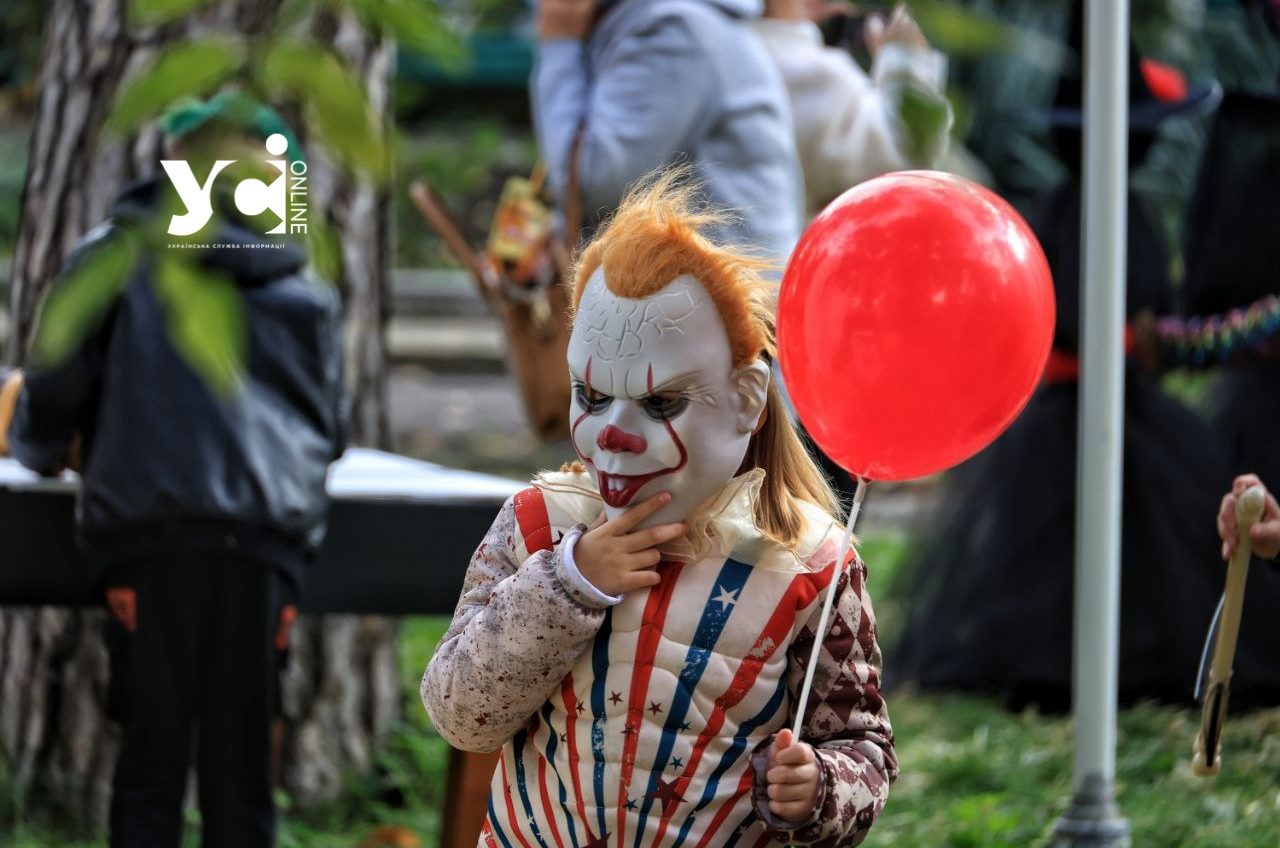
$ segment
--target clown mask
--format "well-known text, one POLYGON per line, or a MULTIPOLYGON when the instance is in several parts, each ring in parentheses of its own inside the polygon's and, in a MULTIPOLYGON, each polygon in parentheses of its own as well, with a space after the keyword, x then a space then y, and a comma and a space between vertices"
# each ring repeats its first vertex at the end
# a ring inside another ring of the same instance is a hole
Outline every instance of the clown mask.
POLYGON ((699 280, 684 274, 645 298, 621 297, 610 290, 599 267, 583 287, 568 348, 568 363, 574 390, 570 413, 571 437, 577 454, 593 476, 610 520, 656 493, 669 492, 673 500, 641 526, 681 521, 720 490, 738 471, 766 405, 770 372, 766 363, 758 359, 739 367, 734 366, 729 337, 716 304, 699 280))

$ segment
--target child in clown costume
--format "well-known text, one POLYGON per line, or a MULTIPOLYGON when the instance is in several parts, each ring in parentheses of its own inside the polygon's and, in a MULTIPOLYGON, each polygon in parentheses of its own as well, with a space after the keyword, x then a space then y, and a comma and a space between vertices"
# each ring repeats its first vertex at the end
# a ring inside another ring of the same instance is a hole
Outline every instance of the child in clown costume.
POLYGON ((502 749, 479 845, 593 848, 597 846, 850 846, 862 840, 882 809, 897 769, 892 732, 880 690, 880 653, 863 563, 852 553, 841 571, 834 562, 842 534, 830 488, 799 440, 769 373, 774 339, 765 264, 712 242, 707 236, 724 218, 692 207, 691 192, 668 175, 632 192, 582 255, 573 283, 574 324, 567 355, 574 389, 570 431, 580 462, 542 476, 506 503, 472 560, 454 619, 421 681, 423 701, 441 735, 457 747, 478 752, 502 749), (815 637, 823 642, 800 739, 791 738, 795 704, 815 637), (823 597, 833 577, 838 580, 834 611, 825 632, 815 634, 823 597))

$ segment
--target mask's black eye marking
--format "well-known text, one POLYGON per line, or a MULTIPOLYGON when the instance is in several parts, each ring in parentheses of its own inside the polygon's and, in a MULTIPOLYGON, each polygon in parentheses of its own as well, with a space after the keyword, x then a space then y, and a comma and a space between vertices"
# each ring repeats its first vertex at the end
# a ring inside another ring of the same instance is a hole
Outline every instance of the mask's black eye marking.
POLYGON ((613 401, 612 397, 588 388, 582 381, 573 381, 573 389, 577 401, 585 411, 591 414, 596 414, 603 411, 613 401))
POLYGON ((646 416, 656 421, 668 421, 680 415, 689 405, 690 399, 684 395, 670 395, 657 394, 646 396, 639 401, 646 416))

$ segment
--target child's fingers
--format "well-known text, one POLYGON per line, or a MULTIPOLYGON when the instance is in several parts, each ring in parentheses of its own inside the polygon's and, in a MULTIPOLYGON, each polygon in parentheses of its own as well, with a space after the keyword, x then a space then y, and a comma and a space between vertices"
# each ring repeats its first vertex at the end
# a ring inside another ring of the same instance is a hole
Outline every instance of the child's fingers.
POLYGON ((767 793, 771 801, 787 802, 810 801, 813 796, 813 786, 808 783, 800 783, 788 784, 772 783, 768 786, 767 793))
POLYGON ((661 492, 650 497, 638 504, 630 508, 611 522, 616 535, 623 535, 629 533, 642 522, 653 515, 671 501, 671 493, 661 492))
POLYGON ((778 754, 792 745, 793 741, 793 735, 790 729, 784 728, 778 732, 768 750, 767 768, 772 769, 778 765, 778 754))
POLYGON ((801 801, 783 802, 770 800, 769 805, 770 810, 783 819, 794 822, 804 821, 812 812, 813 804, 808 801, 801 801))
POLYGON ((799 766, 782 765, 771 768, 765 776, 770 785, 803 784, 813 784, 817 782, 818 772, 816 762, 799 766))
POLYGON ((637 570, 618 578, 621 585, 621 595, 643 588, 647 588, 657 585, 661 579, 660 575, 655 571, 649 570, 637 570))
POLYGON ((603 509, 593 523, 588 528, 588 530, 593 530, 598 528, 605 524, 607 520, 607 514, 603 509))
POLYGON ((687 526, 681 522, 659 525, 629 534, 626 538, 628 550, 637 551, 658 546, 681 536, 687 531, 687 526))
POLYGON ((627 554, 623 562, 623 566, 628 570, 633 571, 651 569, 657 565, 661 560, 661 553, 655 548, 648 548, 631 554, 627 554))
POLYGON ((812 747, 805 743, 795 743, 779 751, 777 757, 777 763, 780 765, 797 766, 813 762, 815 758, 812 747))

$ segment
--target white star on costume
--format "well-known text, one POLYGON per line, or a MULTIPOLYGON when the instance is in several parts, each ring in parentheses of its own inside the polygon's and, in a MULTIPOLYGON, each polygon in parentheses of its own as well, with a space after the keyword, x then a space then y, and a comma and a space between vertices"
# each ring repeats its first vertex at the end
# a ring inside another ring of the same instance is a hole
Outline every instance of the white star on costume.
POLYGON ((720 590, 720 594, 711 600, 722 604, 722 611, 731 607, 736 604, 738 592, 732 592, 721 585, 716 586, 720 590))

